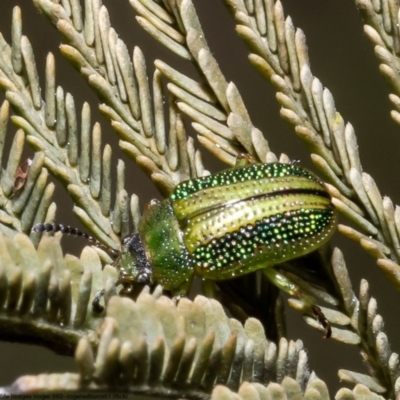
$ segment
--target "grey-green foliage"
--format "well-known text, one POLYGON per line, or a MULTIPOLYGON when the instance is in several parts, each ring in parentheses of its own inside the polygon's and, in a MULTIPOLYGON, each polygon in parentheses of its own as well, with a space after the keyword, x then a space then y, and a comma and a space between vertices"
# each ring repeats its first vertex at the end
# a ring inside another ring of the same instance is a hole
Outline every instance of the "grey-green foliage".
MULTIPOLYGON (((18 379, 10 391, 108 390, 117 384, 135 393, 182 397, 244 398, 328 398, 327 386, 309 370, 303 344, 281 338, 278 346, 266 340, 261 324, 252 318, 244 326, 226 316, 218 302, 201 297, 174 303, 156 290, 151 296, 146 288, 136 301, 115 297, 116 272, 109 257, 101 250, 86 248, 80 259, 63 255, 57 239, 42 237, 37 250, 26 236, 35 222, 55 220, 55 206, 51 201, 54 185, 47 183, 48 171, 64 186, 75 203, 74 212, 94 235, 107 246, 117 249, 121 238, 136 228, 140 215, 137 197, 125 191, 125 164, 119 160, 115 185, 111 179, 111 146, 103 143, 100 123, 92 123, 89 104, 82 105, 80 126, 73 96, 56 83, 54 55, 48 54, 44 83, 40 84, 32 46, 23 32, 20 8, 14 9, 11 45, 0 36, 0 84, 7 97, 0 110, 1 156, 3 152, 9 118, 20 129, 15 133, 11 150, 1 172, 1 199, 0 326, 8 335, 18 334, 23 323, 32 339, 40 335, 50 347, 63 342, 67 354, 74 350, 80 374, 53 374, 18 379), (15 187, 25 139, 36 152, 21 189, 15 187), (106 311, 97 316, 89 306, 96 292, 105 287, 106 311)), ((262 163, 277 161, 261 131, 254 126, 237 87, 226 79, 208 45, 192 0, 130 0, 140 26, 173 53, 196 66, 202 74, 194 79, 156 59, 153 77, 148 76, 143 51, 135 46, 132 56, 112 25, 107 8, 98 0, 33 0, 36 6, 60 32, 63 42, 59 50, 78 71, 100 99, 99 108, 119 136, 121 149, 146 172, 163 195, 168 195, 179 181, 207 174, 192 138, 186 135, 182 114, 190 119, 200 144, 226 164, 233 165, 238 154, 246 152, 262 163)), ((354 128, 336 110, 332 94, 312 73, 304 34, 284 12, 281 1, 265 0, 225 0, 235 21, 237 32, 250 49, 249 62, 274 86, 283 117, 308 147, 314 164, 324 178, 338 210, 352 222, 352 227, 340 224, 339 231, 359 243, 374 259, 395 286, 400 288, 400 209, 387 197, 382 198, 375 180, 362 169, 354 128)), ((376 303, 365 280, 358 295, 353 291, 342 252, 336 248, 324 264, 336 293, 328 293, 293 275, 300 287, 327 305, 321 309, 333 326, 333 339, 359 347, 370 374, 339 370, 340 378, 355 388, 339 390, 336 398, 394 398, 400 394, 399 356, 391 350, 376 303)), ((366 22, 365 30, 381 63, 380 68, 394 92, 390 97, 395 109, 390 114, 397 123, 400 110, 399 43, 398 21, 399 5, 391 0, 355 0, 366 22)), ((291 298, 290 305, 303 312, 304 303, 291 298)), ((307 324, 322 329, 313 317, 305 316, 307 324)), ((279 156, 279 162, 290 162, 286 155, 279 156)))

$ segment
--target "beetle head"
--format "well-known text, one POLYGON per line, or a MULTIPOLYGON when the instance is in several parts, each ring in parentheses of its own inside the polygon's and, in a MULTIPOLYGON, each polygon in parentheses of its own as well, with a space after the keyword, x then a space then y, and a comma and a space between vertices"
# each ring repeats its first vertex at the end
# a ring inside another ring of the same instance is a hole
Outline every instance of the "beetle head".
POLYGON ((120 263, 119 267, 120 271, 120 281, 126 281, 135 282, 146 285, 152 283, 152 269, 145 252, 142 241, 138 233, 125 237, 122 242, 122 248, 120 258, 120 263))

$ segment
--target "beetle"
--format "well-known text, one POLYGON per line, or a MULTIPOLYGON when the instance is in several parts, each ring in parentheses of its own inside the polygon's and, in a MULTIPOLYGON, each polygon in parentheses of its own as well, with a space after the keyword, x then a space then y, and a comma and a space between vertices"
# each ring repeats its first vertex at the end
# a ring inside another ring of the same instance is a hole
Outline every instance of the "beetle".
MULTIPOLYGON (((270 281, 285 292, 299 297, 309 306, 325 329, 325 338, 330 336, 331 328, 319 307, 315 305, 313 299, 304 293, 284 275, 274 268, 275 265, 312 252, 327 242, 336 230, 337 214, 325 185, 316 175, 294 163, 256 163, 244 156, 239 156, 235 167, 210 175, 185 181, 177 185, 170 197, 162 201, 153 200, 146 206, 138 227, 138 232, 123 239, 116 265, 119 270, 119 283, 127 291, 136 282, 143 284, 158 283, 178 297, 187 295, 194 274, 209 280, 226 280, 261 269, 270 281)), ((32 230, 39 232, 59 231, 86 236, 89 240, 98 242, 90 236, 67 226, 52 224, 36 224, 32 230)))

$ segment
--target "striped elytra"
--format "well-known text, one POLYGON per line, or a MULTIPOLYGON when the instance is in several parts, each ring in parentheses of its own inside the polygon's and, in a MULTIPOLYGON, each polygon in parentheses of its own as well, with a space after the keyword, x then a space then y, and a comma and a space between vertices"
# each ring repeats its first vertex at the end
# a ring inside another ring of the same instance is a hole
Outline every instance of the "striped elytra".
POLYGON ((168 200, 161 202, 155 202, 146 209, 142 220, 140 234, 153 271, 153 281, 159 282, 166 288, 184 294, 194 273, 207 279, 218 280, 228 279, 260 269, 267 268, 313 251, 328 241, 335 231, 337 215, 324 185, 313 173, 295 164, 272 163, 270 164, 252 164, 227 170, 208 176, 187 181, 178 185, 168 200))

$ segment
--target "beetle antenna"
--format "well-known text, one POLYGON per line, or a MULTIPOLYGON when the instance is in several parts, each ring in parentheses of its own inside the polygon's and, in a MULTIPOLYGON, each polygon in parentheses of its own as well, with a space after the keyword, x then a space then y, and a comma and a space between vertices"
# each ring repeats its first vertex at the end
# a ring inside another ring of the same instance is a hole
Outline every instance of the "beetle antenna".
POLYGON ((70 226, 66 226, 61 224, 37 223, 32 228, 32 232, 40 233, 47 232, 60 232, 63 234, 72 235, 76 237, 83 237, 88 240, 89 243, 93 244, 93 245, 102 249, 109 253, 114 257, 118 257, 120 253, 119 251, 115 250, 101 242, 92 236, 76 228, 70 226))

